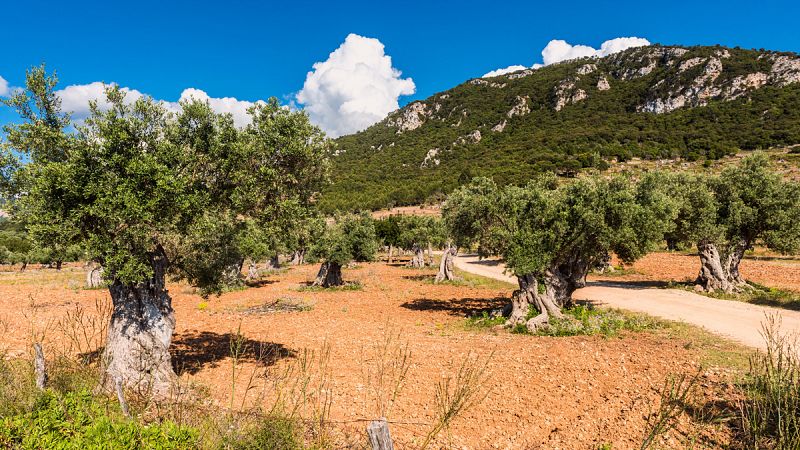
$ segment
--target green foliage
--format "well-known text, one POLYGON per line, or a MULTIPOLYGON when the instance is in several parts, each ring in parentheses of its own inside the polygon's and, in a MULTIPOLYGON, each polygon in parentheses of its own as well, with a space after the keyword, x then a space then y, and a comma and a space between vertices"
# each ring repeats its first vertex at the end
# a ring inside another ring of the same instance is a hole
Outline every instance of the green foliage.
POLYGON ((438 247, 443 246, 446 238, 446 234, 442 220, 434 216, 402 215, 399 219, 399 224, 400 232, 398 237, 397 246, 409 250, 416 246, 421 247, 429 244, 438 247))
POLYGON ((780 335, 778 324, 774 316, 766 321, 762 333, 766 341, 766 353, 758 352, 750 358, 750 368, 741 389, 743 396, 739 404, 744 443, 747 448, 791 449, 800 448, 800 363, 796 337, 780 335))
POLYGON ((195 449, 199 443, 196 432, 190 429, 178 426, 168 421, 156 424, 146 425, 109 414, 109 405, 101 404, 87 391, 79 391, 61 395, 50 392, 43 393, 30 412, 0 419, 0 446, 11 448, 30 449, 50 448, 69 449, 98 449, 103 448, 126 449, 152 448, 167 449, 195 449))
POLYGON ((374 220, 366 213, 350 214, 337 217, 335 221, 327 226, 324 232, 314 243, 310 250, 309 259, 323 260, 343 266, 353 261, 361 262, 374 261, 377 250, 377 241, 374 220))
POLYGON ((761 245, 782 253, 792 253, 800 250, 800 224, 796 219, 800 213, 800 184, 782 179, 780 175, 773 171, 768 158, 762 153, 755 153, 743 159, 740 164, 728 167, 718 176, 705 176, 682 173, 663 175, 658 188, 675 197, 679 208, 674 228, 667 236, 669 241, 691 245, 703 242, 718 244, 722 249, 740 244, 750 248, 755 245, 761 245))
MULTIPOLYGON (((438 192, 448 193, 477 176, 491 177, 499 184, 523 185, 539 173, 548 172, 570 177, 579 169, 605 169, 607 159, 628 160, 633 157, 656 159, 681 157, 690 160, 717 159, 739 150, 755 150, 800 143, 800 85, 765 86, 733 101, 711 101, 706 107, 686 108, 663 114, 638 112, 637 107, 670 91, 677 92, 690 83, 704 68, 702 64, 682 73, 677 70, 682 62, 692 58, 709 56, 719 49, 712 47, 692 47, 672 65, 658 67, 647 75, 626 80, 617 79, 619 74, 638 70, 648 63, 642 54, 659 48, 651 46, 592 61, 597 67, 596 72, 576 77, 576 72, 587 60, 565 62, 538 69, 531 75, 514 79, 506 75, 485 81, 506 85, 501 88, 467 82, 420 102, 433 114, 420 128, 400 133, 389 123, 402 112, 359 133, 337 139, 339 154, 334 159, 332 183, 324 192, 320 206, 327 211, 419 204, 438 192), (554 109, 554 89, 562 80, 576 78, 576 89, 583 89, 589 97, 558 111, 554 109), (506 117, 518 97, 529 97, 530 113, 523 116, 506 117), (421 166, 430 149, 438 149, 439 165, 421 166), (483 136, 479 142, 460 143, 458 139, 478 129, 483 136), (611 82, 611 90, 599 91, 595 85, 603 75, 611 82), (504 132, 493 132, 490 128, 505 121, 504 132)), ((744 73, 770 72, 771 63, 766 52, 728 49, 731 57, 722 59, 723 72, 715 82, 724 83, 744 73)))
POLYGON ((25 224, 35 242, 57 244, 61 249, 77 243, 87 250, 89 258, 102 264, 109 278, 125 284, 138 283, 153 275, 154 258, 167 256, 172 274, 212 292, 223 288, 225 270, 246 258, 277 247, 278 238, 310 203, 325 178, 329 144, 321 131, 309 123, 306 114, 284 108, 275 99, 253 106, 249 112, 252 122, 243 131, 235 128, 231 114, 215 114, 207 103, 196 101, 182 103, 180 112, 175 116, 149 97, 126 101, 124 91, 113 85, 105 90, 109 107, 102 111, 93 104, 91 116, 73 133, 66 132, 70 119, 60 111, 60 102, 54 91, 58 79, 40 67, 29 70, 26 90, 4 101, 21 113, 23 124, 5 126, 9 148, 15 150, 10 161, 4 161, 5 198, 12 198, 13 215, 25 224))
POLYGON ((282 417, 268 417, 261 420, 258 425, 251 430, 241 439, 235 442, 231 443, 230 448, 234 450, 299 450, 304 448, 301 434, 297 423, 293 420, 282 417))
POLYGON ((460 246, 469 246, 477 242, 481 254, 497 254, 504 258, 508 267, 517 275, 535 274, 539 276, 560 265, 578 262, 590 267, 610 252, 616 253, 627 264, 646 254, 669 228, 674 208, 669 197, 649 189, 646 183, 635 184, 624 177, 606 178, 594 177, 580 178, 569 184, 558 185, 554 176, 544 176, 532 181, 524 188, 509 186, 502 189, 489 179, 475 179, 470 185, 460 188, 453 193, 443 207, 443 213, 448 229, 460 246))
POLYGON ((644 331, 661 327, 660 322, 646 315, 637 315, 617 310, 581 305, 577 305, 565 310, 566 319, 550 319, 549 325, 537 331, 537 335, 554 336, 601 335, 608 337, 616 336, 622 331, 644 331))

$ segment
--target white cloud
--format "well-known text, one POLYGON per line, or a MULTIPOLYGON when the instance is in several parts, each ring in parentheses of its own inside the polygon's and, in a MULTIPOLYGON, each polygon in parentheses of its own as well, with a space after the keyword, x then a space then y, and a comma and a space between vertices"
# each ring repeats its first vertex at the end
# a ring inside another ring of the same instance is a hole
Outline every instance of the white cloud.
MULTIPOLYGON (((207 102, 214 111, 218 113, 229 113, 233 116, 234 122, 237 127, 243 127, 250 122, 250 117, 246 111, 255 104, 252 102, 239 100, 232 97, 227 97, 217 98, 211 97, 204 91, 194 88, 188 88, 183 91, 180 97, 179 101, 188 101, 191 99, 207 102)), ((263 102, 259 100, 255 103, 263 102)), ((173 106, 177 108, 178 104, 173 106)))
MULTIPOLYGON (((92 83, 81 85, 70 85, 55 92, 61 98, 63 111, 72 113, 73 117, 77 120, 82 120, 88 117, 90 113, 89 102, 96 101, 100 110, 105 111, 109 109, 110 105, 106 99, 105 89, 106 84, 99 82, 92 82, 92 83)), ((145 95, 136 90, 124 87, 120 89, 126 94, 125 98, 125 102, 130 104, 145 95)))
POLYGON ((10 93, 9 85, 7 81, 1 76, 0 77, 0 97, 4 97, 9 95, 10 93))
POLYGON ((544 65, 548 65, 567 60, 575 59, 583 57, 604 57, 630 48, 650 45, 650 42, 646 39, 635 37, 621 37, 602 42, 600 49, 596 49, 585 45, 571 45, 563 40, 551 40, 542 52, 544 65))
POLYGON ((487 73, 482 76, 482 78, 488 78, 502 75, 518 71, 527 69, 528 67, 520 65, 513 65, 508 67, 494 70, 487 73))
MULTIPOLYGON (((85 85, 71 85, 55 92, 62 99, 62 110, 72 113, 74 119, 80 121, 86 119, 90 113, 89 102, 93 100, 97 102, 100 111, 107 111, 110 106, 106 98, 105 92, 106 84, 99 82, 93 82, 85 85)), ((182 92, 178 101, 174 102, 160 100, 161 104, 170 111, 177 112, 181 109, 179 102, 194 99, 207 102, 216 113, 231 113, 236 126, 242 127, 248 124, 250 120, 246 110, 255 103, 239 100, 232 97, 215 98, 210 96, 204 91, 194 88, 187 88, 182 92)), ((129 104, 146 95, 139 91, 125 87, 120 88, 125 94, 125 103, 129 104)))
POLYGON ((312 71, 308 72, 303 88, 296 97, 298 103, 303 104, 312 121, 333 137, 360 131, 381 120, 399 107, 398 96, 414 94, 416 86, 411 78, 401 78, 401 72, 392 66, 391 57, 385 54, 384 46, 379 40, 350 34, 340 46, 330 54, 326 61, 314 63, 312 71))
MULTIPOLYGON (((542 51, 543 64, 537 63, 530 67, 536 69, 548 65, 568 60, 586 57, 604 57, 630 48, 651 45, 647 39, 636 37, 620 37, 603 42, 599 49, 584 45, 572 45, 563 40, 551 40, 542 51)), ((504 69, 500 69, 487 73, 483 77, 497 76, 514 71, 525 69, 524 66, 515 65, 504 69)))

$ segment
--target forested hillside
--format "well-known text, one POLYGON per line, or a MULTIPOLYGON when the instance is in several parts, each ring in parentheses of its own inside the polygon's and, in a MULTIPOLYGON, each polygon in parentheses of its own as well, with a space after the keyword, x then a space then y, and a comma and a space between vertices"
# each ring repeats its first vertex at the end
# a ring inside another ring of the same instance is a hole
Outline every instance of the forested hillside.
POLYGON ((537 172, 552 171, 567 177, 584 168, 605 169, 609 160, 641 157, 649 159, 684 158, 689 160, 716 159, 734 152, 800 143, 800 58, 797 54, 716 47, 676 47, 652 46, 632 49, 600 59, 585 58, 486 79, 474 79, 422 101, 413 102, 363 132, 339 138, 335 149, 333 178, 320 203, 325 210, 371 208, 418 203, 442 193, 447 193, 477 175, 494 177, 500 184, 524 182, 537 172))

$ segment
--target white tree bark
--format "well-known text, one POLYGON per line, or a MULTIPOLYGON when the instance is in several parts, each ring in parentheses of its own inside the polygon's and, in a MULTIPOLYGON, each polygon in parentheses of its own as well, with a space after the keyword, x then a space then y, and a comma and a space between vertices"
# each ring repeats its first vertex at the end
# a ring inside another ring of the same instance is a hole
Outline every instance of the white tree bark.
POLYGON ((152 255, 151 262, 154 272, 150 280, 134 285, 124 284, 116 279, 109 287, 113 305, 113 311, 108 332, 108 338, 103 357, 105 377, 103 384, 110 392, 114 392, 116 380, 120 381, 125 387, 141 394, 159 397, 167 396, 174 385, 176 377, 171 364, 169 349, 175 326, 175 320, 170 298, 165 286, 165 279, 167 264, 165 255, 162 250, 159 255, 152 255))
POLYGON ((439 270, 434 283, 439 283, 446 280, 449 281, 453 281, 457 279, 455 275, 453 258, 457 255, 457 248, 448 244, 443 253, 439 266, 439 270))

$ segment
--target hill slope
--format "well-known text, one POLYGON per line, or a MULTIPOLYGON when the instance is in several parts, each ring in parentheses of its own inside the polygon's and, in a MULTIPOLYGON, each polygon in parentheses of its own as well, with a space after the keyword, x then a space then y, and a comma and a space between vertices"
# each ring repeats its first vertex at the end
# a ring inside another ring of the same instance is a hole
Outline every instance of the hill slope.
POLYGON ((492 176, 501 183, 522 183, 539 171, 553 171, 568 176, 585 167, 605 168, 607 158, 626 159, 635 156, 654 159, 683 157, 691 160, 718 158, 737 151, 800 143, 800 58, 797 54, 712 47, 678 47, 654 46, 631 49, 601 59, 585 58, 486 79, 474 79, 422 101, 413 102, 363 132, 339 138, 334 161, 333 183, 324 194, 321 203, 326 210, 380 207, 418 203, 437 193, 446 193, 476 175, 492 176))

